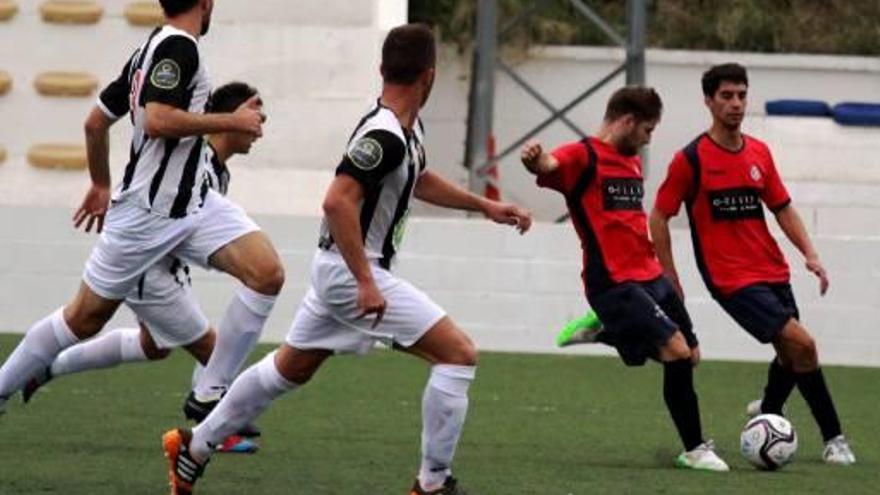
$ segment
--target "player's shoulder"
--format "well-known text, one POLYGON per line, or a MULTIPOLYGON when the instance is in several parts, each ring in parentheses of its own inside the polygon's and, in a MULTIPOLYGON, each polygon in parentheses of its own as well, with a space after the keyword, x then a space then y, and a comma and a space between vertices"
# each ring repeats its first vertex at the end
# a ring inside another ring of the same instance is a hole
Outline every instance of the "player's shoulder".
POLYGON ((372 133, 376 133, 389 134, 393 136, 402 144, 406 144, 406 138, 402 126, 394 113, 388 108, 379 104, 372 115, 369 114, 360 131, 361 135, 372 133))
POLYGON ((164 52, 167 51, 177 52, 182 54, 199 56, 199 48, 198 41, 191 35, 184 31, 169 25, 166 25, 158 29, 158 32, 151 36, 155 50, 164 52))
POLYGON ((770 149, 768 145, 763 141, 751 135, 743 133, 743 138, 745 141, 745 145, 755 151, 765 154, 770 155, 770 149))

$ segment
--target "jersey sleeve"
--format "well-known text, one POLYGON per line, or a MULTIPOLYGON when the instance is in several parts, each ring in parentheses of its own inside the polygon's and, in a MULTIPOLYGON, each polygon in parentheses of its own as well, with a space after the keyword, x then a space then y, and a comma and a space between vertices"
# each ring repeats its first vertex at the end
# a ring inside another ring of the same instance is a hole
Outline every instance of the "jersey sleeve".
POLYGON ((691 192, 693 185, 693 170, 686 157, 683 152, 677 152, 668 168, 667 175, 660 187, 657 194, 655 202, 655 208, 661 212, 669 216, 674 216, 678 214, 682 202, 686 200, 691 192))
POLYGON ((189 87, 199 67, 199 58, 198 49, 194 41, 184 36, 176 35, 167 38, 156 46, 152 59, 152 63, 148 70, 144 82, 143 94, 144 104, 152 102, 162 103, 186 110, 188 106, 189 94, 189 87))
POLYGON ((768 166, 766 171, 765 186, 762 192, 762 199, 769 209, 774 213, 788 206, 791 202, 790 196, 785 186, 782 181, 772 157, 768 149, 767 154, 767 160, 768 166))
POLYGON ((373 187, 378 185, 386 175, 401 165, 405 155, 405 144, 399 136, 387 130, 377 129, 370 131, 350 144, 349 148, 336 170, 336 174, 346 174, 352 177, 365 187, 373 187))
POLYGON ((553 150, 550 154, 558 161, 558 166, 552 172, 538 175, 537 180, 537 185, 541 187, 553 189, 563 194, 567 193, 573 189, 579 173, 589 161, 587 149, 581 142, 575 142, 563 145, 553 150))
POLYGON ((130 72, 134 57, 131 57, 128 61, 118 77, 101 91, 97 101, 97 105, 106 116, 112 120, 116 120, 122 117, 130 111, 131 76, 130 72))

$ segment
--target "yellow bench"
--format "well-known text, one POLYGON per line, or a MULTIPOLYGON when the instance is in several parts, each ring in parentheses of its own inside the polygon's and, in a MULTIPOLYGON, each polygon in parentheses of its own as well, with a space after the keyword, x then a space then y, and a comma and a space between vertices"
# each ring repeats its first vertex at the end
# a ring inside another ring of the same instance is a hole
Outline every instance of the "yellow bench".
POLYGON ((51 169, 81 170, 86 168, 88 163, 85 145, 80 145, 53 143, 35 144, 30 148, 27 155, 28 161, 33 167, 51 169))
POLYGON ((86 97, 92 95, 98 87, 98 80, 93 76, 84 72, 70 72, 56 71, 54 72, 45 72, 38 75, 34 81, 34 87, 41 94, 45 96, 80 97, 86 97))
POLYGON ((12 87, 12 79, 10 75, 4 71, 0 71, 0 95, 4 95, 10 91, 12 87))
POLYGON ((156 1, 136 1, 128 4, 124 10, 124 15, 130 24, 134 26, 141 26, 152 27, 162 25, 165 20, 164 13, 160 4, 156 1))
POLYGON ((47 0, 42 3, 39 8, 43 21, 49 23, 76 24, 92 24, 96 23, 101 19, 104 10, 102 6, 95 1, 81 0, 47 0))
POLYGON ((17 4, 12 0, 0 0, 0 21, 5 21, 10 19, 16 15, 18 8, 17 4))

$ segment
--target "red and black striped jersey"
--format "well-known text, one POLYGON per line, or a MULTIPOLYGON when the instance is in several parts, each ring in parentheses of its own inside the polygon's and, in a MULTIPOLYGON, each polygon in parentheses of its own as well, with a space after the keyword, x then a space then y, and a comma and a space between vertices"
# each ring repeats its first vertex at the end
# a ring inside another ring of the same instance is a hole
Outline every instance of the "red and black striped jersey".
POLYGON ((629 281, 648 281, 661 276, 662 270, 648 234, 647 219, 642 203, 644 192, 641 162, 639 156, 626 156, 618 152, 613 146, 590 136, 582 141, 564 145, 551 152, 560 165, 551 173, 538 175, 537 185, 557 190, 565 196, 569 212, 580 239, 583 252, 583 278, 587 294, 596 294, 616 284, 629 281))
POLYGON ((657 195, 655 208, 670 216, 676 215, 682 203, 686 204, 697 263, 708 289, 715 295, 726 296, 745 286, 763 282, 775 283, 789 281, 789 267, 778 245, 769 232, 764 216, 763 204, 775 212, 790 204, 790 197, 777 171, 769 148, 760 140, 744 135, 741 149, 734 151, 723 148, 704 133, 675 155, 669 166, 667 175, 657 195))

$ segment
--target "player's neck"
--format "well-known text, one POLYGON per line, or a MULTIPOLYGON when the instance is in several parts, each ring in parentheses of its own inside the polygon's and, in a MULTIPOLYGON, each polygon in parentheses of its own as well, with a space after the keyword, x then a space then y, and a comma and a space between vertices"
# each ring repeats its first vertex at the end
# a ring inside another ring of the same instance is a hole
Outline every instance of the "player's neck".
POLYGON ((615 149, 619 151, 618 142, 615 131, 613 128, 613 124, 605 121, 604 120, 600 127, 595 136, 595 138, 607 144, 615 149))
POLYGON ((420 95, 410 87, 385 84, 380 99, 381 104, 391 109, 399 121, 402 127, 408 130, 412 129, 422 104, 422 99, 420 95))
POLYGON ((202 19, 198 12, 192 11, 175 16, 174 18, 167 18, 167 24, 173 27, 186 32, 196 39, 199 39, 201 35, 202 25, 202 19))
POLYGON ((230 157, 234 154, 231 147, 223 137, 218 135, 209 135, 208 140, 209 143, 213 149, 216 156, 220 162, 225 164, 230 157))
POLYGON ((732 128, 728 127, 716 122, 709 130, 708 133, 710 137, 715 143, 724 148, 733 151, 741 149, 743 144, 743 136, 740 127, 732 128))

